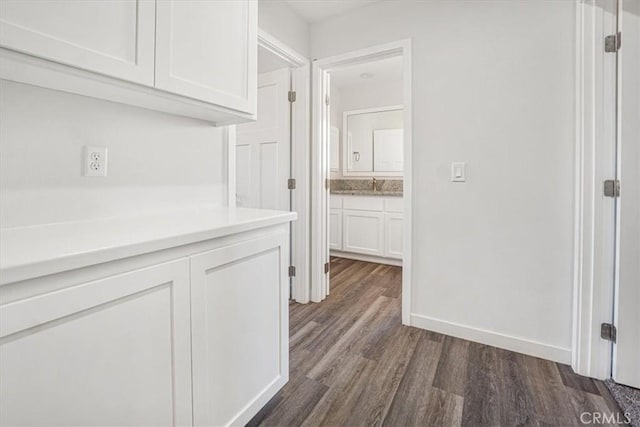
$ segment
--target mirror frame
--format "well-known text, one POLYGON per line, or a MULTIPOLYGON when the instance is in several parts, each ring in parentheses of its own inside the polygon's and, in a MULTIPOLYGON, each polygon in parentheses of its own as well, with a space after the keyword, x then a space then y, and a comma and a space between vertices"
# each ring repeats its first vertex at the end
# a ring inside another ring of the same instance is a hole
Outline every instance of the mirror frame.
POLYGON ((343 119, 342 146, 342 155, 343 159, 342 166, 342 176, 349 177, 371 177, 378 176, 404 178, 404 172, 377 172, 373 171, 369 172, 361 171, 348 171, 348 162, 350 157, 348 143, 348 117, 352 115, 392 111, 404 110, 404 105, 394 105, 388 106, 346 111, 343 112, 343 119))

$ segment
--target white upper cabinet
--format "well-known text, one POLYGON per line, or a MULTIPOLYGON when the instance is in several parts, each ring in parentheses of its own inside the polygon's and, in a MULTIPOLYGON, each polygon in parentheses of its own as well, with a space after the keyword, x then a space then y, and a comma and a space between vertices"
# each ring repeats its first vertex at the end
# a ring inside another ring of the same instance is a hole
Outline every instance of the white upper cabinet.
POLYGON ((246 113, 253 113, 256 109, 257 77, 257 0, 218 0, 214 1, 180 0, 165 0, 157 2, 157 28, 155 81, 157 88, 192 98, 219 105, 246 113))
POLYGON ((123 1, 103 0, 81 1, 1 0, 0 5, 0 43, 3 47, 79 68, 141 84, 153 86, 154 78, 155 1, 151 0, 133 0, 123 1))
POLYGON ((0 78, 18 82, 205 120, 221 125, 241 123, 255 119, 257 108, 257 0, 0 0, 0 78))

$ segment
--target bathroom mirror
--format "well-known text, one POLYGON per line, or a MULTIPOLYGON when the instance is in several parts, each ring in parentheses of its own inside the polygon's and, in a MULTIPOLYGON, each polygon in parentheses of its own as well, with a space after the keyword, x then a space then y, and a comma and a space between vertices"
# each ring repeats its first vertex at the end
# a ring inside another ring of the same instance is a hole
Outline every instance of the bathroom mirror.
POLYGON ((343 122, 344 148, 343 156, 344 162, 344 176, 402 176, 403 168, 403 106, 392 106, 362 110, 348 111, 344 112, 343 122))

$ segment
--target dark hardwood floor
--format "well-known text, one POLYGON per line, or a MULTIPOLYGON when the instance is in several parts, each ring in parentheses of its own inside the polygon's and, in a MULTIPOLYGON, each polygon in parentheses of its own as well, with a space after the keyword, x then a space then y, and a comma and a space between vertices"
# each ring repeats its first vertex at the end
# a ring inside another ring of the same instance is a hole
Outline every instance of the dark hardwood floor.
POLYGON ((252 420, 248 425, 283 426, 379 426, 450 426, 580 425, 580 414, 586 412, 617 413, 618 408, 603 383, 576 375, 568 366, 407 326, 401 325, 401 268, 335 258, 331 261, 331 294, 322 304, 290 305, 290 381, 252 420))

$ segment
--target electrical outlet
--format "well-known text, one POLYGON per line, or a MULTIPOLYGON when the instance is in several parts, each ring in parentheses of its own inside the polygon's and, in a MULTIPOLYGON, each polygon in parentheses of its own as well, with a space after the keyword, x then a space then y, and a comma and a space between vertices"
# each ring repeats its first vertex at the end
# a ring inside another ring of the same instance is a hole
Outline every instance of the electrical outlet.
POLYGON ((107 176, 107 147, 84 146, 84 176, 107 176))

